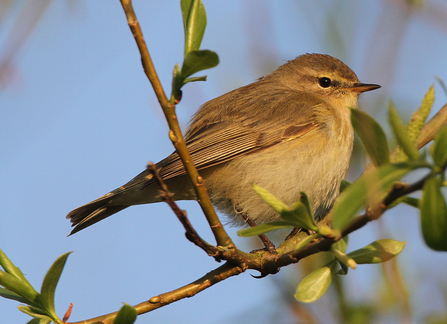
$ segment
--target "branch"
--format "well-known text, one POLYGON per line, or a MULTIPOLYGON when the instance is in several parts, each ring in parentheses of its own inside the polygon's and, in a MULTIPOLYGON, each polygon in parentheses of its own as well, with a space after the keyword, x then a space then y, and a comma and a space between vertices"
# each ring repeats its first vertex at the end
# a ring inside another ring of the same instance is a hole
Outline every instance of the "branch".
POLYGON ((143 36, 142 31, 133 8, 131 0, 120 0, 128 21, 129 26, 133 34, 141 55, 142 64, 145 72, 151 83, 160 104, 161 105, 170 129, 169 136, 175 147, 177 153, 180 157, 195 192, 198 201, 204 213, 219 246, 234 246, 233 242, 226 232, 217 216, 206 189, 203 184, 203 179, 199 174, 193 163, 182 134, 175 111, 175 104, 171 102, 167 98, 157 74, 143 36))
POLYGON ((214 257, 218 261, 220 261, 219 254, 219 250, 202 239, 195 230, 189 220, 187 216, 185 211, 181 210, 170 193, 169 194, 168 188, 159 174, 154 163, 150 162, 147 168, 150 172, 154 178, 158 186, 161 198, 169 205, 180 221, 184 227, 186 231, 186 237, 192 242, 202 249, 209 255, 214 257))
MULTIPOLYGON (((137 305, 133 306, 137 311, 138 316, 139 315, 146 313, 174 302, 188 297, 192 297, 198 293, 228 278, 239 274, 247 270, 234 265, 226 263, 218 268, 208 273, 199 279, 187 285, 172 291, 155 296, 144 302, 137 305)), ((70 324, 112 324, 118 312, 114 312, 109 314, 87 320, 69 323, 70 324)))

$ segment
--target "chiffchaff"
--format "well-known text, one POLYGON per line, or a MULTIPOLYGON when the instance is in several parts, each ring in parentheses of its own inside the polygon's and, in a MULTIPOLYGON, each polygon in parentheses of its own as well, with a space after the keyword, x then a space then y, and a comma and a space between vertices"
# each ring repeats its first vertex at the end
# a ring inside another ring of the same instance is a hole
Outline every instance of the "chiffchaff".
MULTIPOLYGON (((376 89, 380 85, 360 83, 355 73, 341 61, 328 55, 314 54, 305 54, 281 66, 275 71, 251 84, 231 91, 204 104, 193 117, 185 137, 192 159, 202 178, 216 208, 231 218, 231 222, 237 225, 245 225, 240 213, 245 213, 257 224, 278 220, 280 216, 251 189, 251 183, 265 188, 288 205, 298 201, 301 191, 307 192, 316 218, 321 219, 331 208, 339 193, 339 187, 347 172, 353 144, 353 129, 350 119, 350 108, 356 107, 359 93, 376 89)), ((149 171, 145 170, 128 183, 93 201, 74 210, 67 215, 75 227, 72 234, 132 205, 151 203, 162 201, 157 186, 149 171)), ((155 165, 176 200, 195 200, 195 195, 178 155, 174 153, 155 165)))

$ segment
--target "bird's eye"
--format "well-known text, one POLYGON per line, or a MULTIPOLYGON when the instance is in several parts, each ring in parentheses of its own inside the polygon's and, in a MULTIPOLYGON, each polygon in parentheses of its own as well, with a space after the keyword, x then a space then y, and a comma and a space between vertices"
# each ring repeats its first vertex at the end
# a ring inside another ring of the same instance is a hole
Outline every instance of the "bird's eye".
POLYGON ((331 82, 332 82, 330 78, 324 77, 320 77, 318 81, 320 86, 324 88, 327 88, 331 86, 331 82))

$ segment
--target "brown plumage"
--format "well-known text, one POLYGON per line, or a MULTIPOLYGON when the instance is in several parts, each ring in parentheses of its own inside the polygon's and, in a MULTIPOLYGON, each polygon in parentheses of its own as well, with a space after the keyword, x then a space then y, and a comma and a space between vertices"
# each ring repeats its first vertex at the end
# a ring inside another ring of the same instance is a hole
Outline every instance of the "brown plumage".
MULTIPOLYGON (((322 218, 331 207, 339 192, 339 184, 346 174, 352 149, 353 131, 350 120, 350 107, 355 107, 359 93, 379 88, 375 85, 361 84, 352 70, 340 61, 327 55, 315 54, 306 54, 286 63, 270 74, 249 85, 231 91, 204 104, 193 117, 185 137, 193 161, 202 176, 215 206, 229 217, 234 224, 243 225, 244 221, 238 214, 245 211, 256 223, 264 223, 278 219, 279 215, 257 196, 250 187, 252 183, 264 187, 287 204, 291 204, 297 200, 301 191, 305 191, 310 198, 316 217, 322 218)), ((150 203, 161 201, 157 187, 146 169, 126 184, 99 198, 70 212, 67 216, 75 227, 72 234, 132 205, 150 203)), ((184 167, 175 152, 157 164, 160 174, 177 200, 195 199, 195 195, 185 175, 184 167)))

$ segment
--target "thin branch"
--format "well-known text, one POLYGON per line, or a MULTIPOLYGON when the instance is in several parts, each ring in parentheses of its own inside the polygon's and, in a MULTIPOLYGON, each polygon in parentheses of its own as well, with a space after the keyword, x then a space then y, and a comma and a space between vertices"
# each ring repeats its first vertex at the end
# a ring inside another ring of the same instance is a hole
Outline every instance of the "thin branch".
MULTIPOLYGON (((137 314, 140 315, 170 304, 174 302, 188 297, 192 297, 198 293, 232 276, 238 275, 246 270, 246 269, 231 264, 227 262, 218 268, 208 273, 199 279, 189 284, 172 291, 155 296, 144 302, 134 306, 137 311, 137 314)), ((114 312, 109 314, 87 320, 70 323, 71 324, 112 324, 118 312, 114 312)))
POLYGON ((160 176, 156 167, 151 161, 147 167, 157 183, 161 198, 169 205, 180 221, 184 227, 186 231, 186 235, 189 240, 204 250, 208 255, 212 256, 220 261, 219 254, 219 250, 202 239, 195 230, 189 220, 184 210, 181 210, 170 193, 169 194, 168 187, 160 176))
POLYGON ((206 189, 203 184, 203 179, 199 174, 193 163, 182 134, 175 111, 175 104, 171 102, 167 98, 157 74, 143 36, 142 31, 133 8, 131 0, 120 0, 128 21, 129 26, 133 34, 141 55, 142 62, 144 70, 150 81, 162 108, 170 129, 169 136, 175 147, 178 155, 179 155, 195 192, 198 201, 204 213, 219 246, 234 246, 233 242, 226 232, 217 216, 206 189))

